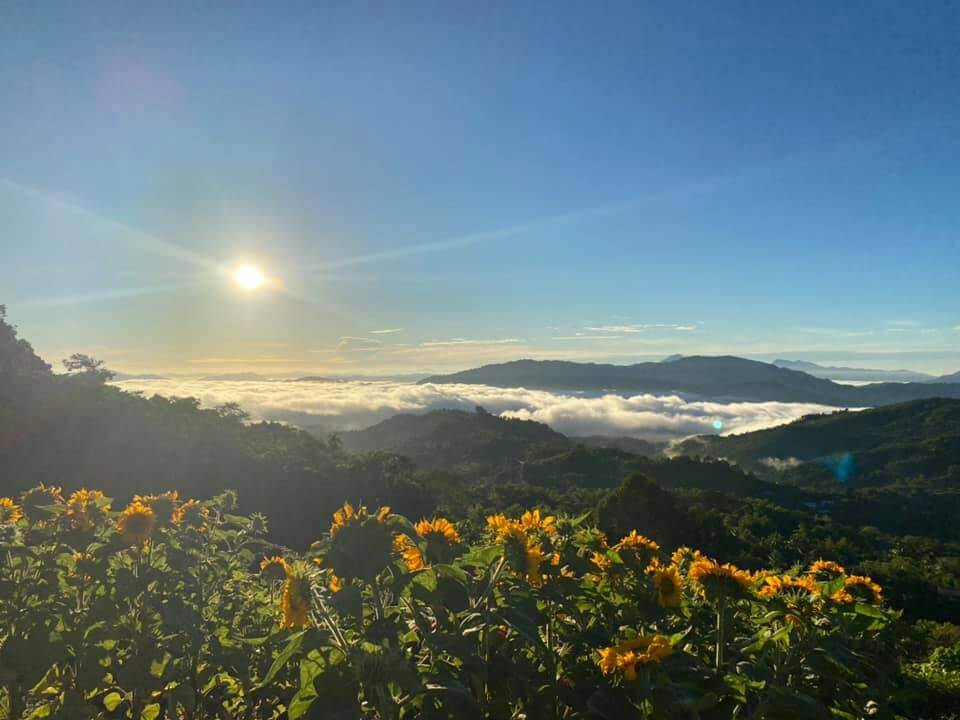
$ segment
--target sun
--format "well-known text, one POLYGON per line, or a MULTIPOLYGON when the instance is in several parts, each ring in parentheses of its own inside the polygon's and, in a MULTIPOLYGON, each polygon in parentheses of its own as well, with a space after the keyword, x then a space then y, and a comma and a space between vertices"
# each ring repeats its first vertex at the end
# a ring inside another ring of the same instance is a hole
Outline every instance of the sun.
POLYGON ((258 267, 249 264, 245 264, 240 266, 234 271, 233 278, 237 285, 246 290, 254 290, 263 285, 266 279, 263 273, 258 267))

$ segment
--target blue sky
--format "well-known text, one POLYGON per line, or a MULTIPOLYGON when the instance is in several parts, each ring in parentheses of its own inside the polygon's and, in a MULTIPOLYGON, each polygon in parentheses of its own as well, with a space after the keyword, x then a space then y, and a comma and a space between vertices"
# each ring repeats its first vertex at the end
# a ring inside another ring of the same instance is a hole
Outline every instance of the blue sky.
POLYGON ((801 357, 852 364, 948 371, 960 369, 960 67, 960 7, 954 3, 361 3, 245 4, 10 4, 0 27, 0 298, 25 336, 50 360, 83 349, 122 369, 366 372, 441 370, 522 356, 627 362, 679 353, 801 357), (240 262, 255 262, 273 279, 269 287, 246 293, 231 283, 230 272, 240 262))

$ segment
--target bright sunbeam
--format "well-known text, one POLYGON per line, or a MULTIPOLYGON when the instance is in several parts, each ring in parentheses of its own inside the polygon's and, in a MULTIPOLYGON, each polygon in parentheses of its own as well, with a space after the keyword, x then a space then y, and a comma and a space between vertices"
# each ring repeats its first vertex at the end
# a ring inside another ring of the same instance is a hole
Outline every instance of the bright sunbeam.
POLYGON ((5 177, 0 177, 0 187, 4 187, 43 205, 69 214, 88 223, 92 229, 115 233, 109 238, 113 242, 118 242, 138 250, 172 258, 209 270, 216 270, 215 262, 173 242, 102 215, 89 209, 66 201, 51 193, 17 182, 5 177))
POLYGON ((233 277, 235 283, 240 287, 246 290, 252 291, 257 289, 263 285, 266 279, 263 273, 258 267, 248 264, 240 265, 234 272, 233 277))

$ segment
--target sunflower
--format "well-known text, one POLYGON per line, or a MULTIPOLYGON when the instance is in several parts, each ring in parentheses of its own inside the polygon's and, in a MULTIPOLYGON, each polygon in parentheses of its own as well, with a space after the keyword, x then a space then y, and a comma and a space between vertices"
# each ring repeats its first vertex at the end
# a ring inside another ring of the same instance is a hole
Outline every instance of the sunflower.
POLYGON ((592 563, 602 572, 605 573, 611 569, 613 562, 605 553, 593 552, 591 558, 592 563))
POLYGON ((658 634, 638 637, 598 651, 600 656, 598 664, 603 674, 611 674, 617 669, 621 670, 628 681, 636 679, 638 666, 659 664, 665 658, 672 654, 672 649, 668 637, 658 634))
POLYGON ((157 520, 157 525, 161 527, 169 525, 173 520, 178 507, 179 501, 178 492, 174 490, 165 492, 158 495, 134 496, 134 501, 138 501, 147 506, 155 513, 157 520))
POLYGON ((23 516, 21 509, 10 497, 0 497, 0 523, 17 523, 23 516))
POLYGON ((808 574, 819 580, 831 580, 837 577, 845 575, 846 571, 841 565, 833 561, 818 559, 809 566, 808 574))
POLYGON ((410 537, 404 534, 398 534, 394 536, 393 544, 393 548, 401 557, 408 570, 412 572, 424 569, 427 565, 422 553, 417 545, 412 541, 410 537))
POLYGON ((815 596, 819 596, 820 590, 814 579, 809 576, 795 578, 788 575, 770 575, 763 578, 761 588, 758 594, 760 597, 768 599, 782 595, 804 593, 815 596))
POLYGON ((678 569, 675 565, 657 567, 653 572, 653 579, 657 594, 658 604, 663 607, 679 607, 682 600, 682 579, 678 569))
POLYGON ((491 531, 499 542, 506 542, 511 539, 518 542, 525 542, 527 538, 527 532, 520 523, 509 519, 502 514, 487 516, 487 522, 488 530, 491 531))
POLYGON ((882 588, 869 577, 863 576, 849 576, 844 579, 844 586, 831 597, 834 601, 841 604, 851 604, 859 600, 864 600, 871 603, 878 604, 882 603, 882 588))
POLYGON ((542 579, 539 569, 546 556, 541 545, 531 536, 526 528, 543 527, 546 520, 541 519, 538 512, 528 513, 529 518, 525 526, 522 521, 515 521, 507 518, 503 515, 495 515, 487 517, 487 525, 497 541, 503 545, 505 558, 510 567, 519 575, 525 576, 532 586, 540 586, 542 579))
POLYGON ((693 562, 704 558, 703 554, 698 550, 694 550, 687 546, 682 546, 674 551, 671 557, 671 562, 679 567, 686 561, 693 562))
POLYGON ((21 504, 22 512, 31 523, 39 522, 48 519, 53 511, 54 506, 61 506, 63 502, 62 493, 59 487, 48 487, 41 483, 41 484, 23 493, 21 497, 21 504))
POLYGON ((657 557, 660 547, 657 543, 633 530, 612 548, 620 554, 624 562, 639 571, 645 569, 651 561, 657 557))
POLYGON ((544 561, 545 557, 542 547, 531 539, 528 543, 525 554, 527 575, 528 582, 535 587, 539 587, 542 582, 542 577, 540 571, 540 565, 544 561))
POLYGON ((522 529, 527 533, 538 532, 543 532, 549 535, 557 535, 556 518, 553 516, 548 516, 542 517, 538 508, 534 510, 524 512, 520 519, 519 524, 522 529))
POLYGON ((670 557, 670 562, 679 567, 684 567, 685 564, 689 565, 703 559, 706 556, 698 550, 683 545, 677 548, 670 557))
POLYGON ((280 602, 280 610, 281 616, 280 625, 281 629, 298 629, 307 626, 310 621, 309 617, 311 584, 309 575, 305 565, 299 563, 289 566, 287 576, 284 582, 280 602))
POLYGON ((430 521, 423 519, 415 524, 414 528, 419 535, 425 539, 429 540, 435 537, 452 544, 460 543, 461 539, 458 532, 453 524, 449 520, 442 518, 436 518, 430 521))
POLYGON ((702 558, 692 563, 689 572, 689 577, 700 586, 701 593, 709 599, 737 594, 749 587, 753 582, 753 577, 749 572, 738 568, 730 563, 720 564, 708 558, 702 558))
POLYGON ((209 512, 208 508, 202 505, 195 499, 190 499, 183 503, 177 508, 172 517, 172 523, 178 526, 191 528, 202 531, 205 527, 209 519, 209 512))
MULTIPOLYGON (((331 536, 336 536, 342 529, 351 524, 361 522, 370 516, 366 507, 361 505, 357 510, 348 502, 345 502, 342 508, 335 511, 333 517, 333 522, 330 529, 331 536)), ((390 514, 390 508, 386 506, 379 508, 375 516, 378 521, 383 522, 390 514)))
POLYGON ((651 553, 655 553, 659 551, 660 547, 656 542, 642 535, 638 534, 636 530, 632 530, 629 535, 623 537, 614 549, 618 550, 623 550, 646 551, 651 553))
POLYGON ((117 529, 127 544, 138 545, 144 542, 150 535, 154 528, 156 520, 154 512, 147 506, 139 502, 133 502, 122 511, 117 523, 117 529))
POLYGON ((260 573, 263 578, 269 582, 274 582, 285 578, 288 572, 288 565, 285 559, 280 556, 274 556, 267 558, 266 556, 260 563, 260 573))
POLYGON ((390 517, 390 507, 380 507, 374 515, 364 506, 355 507, 347 502, 342 508, 335 511, 330 531, 329 548, 324 557, 324 564, 340 577, 348 581, 359 577, 371 583, 393 560, 395 535, 385 521, 390 517))
POLYGON ((72 557, 75 564, 76 571, 79 576, 87 578, 92 577, 96 569, 97 562, 93 554, 81 552, 75 552, 72 557))
POLYGON ((551 569, 551 574, 543 574, 542 579, 546 581, 559 577, 568 578, 573 578, 577 575, 566 565, 561 566, 562 560, 561 554, 555 551, 545 558, 551 569))
POLYGON ((67 508, 66 515, 75 527, 81 530, 91 530, 104 520, 111 504, 100 491, 95 490, 91 491, 84 489, 80 489, 71 494, 66 504, 67 508))

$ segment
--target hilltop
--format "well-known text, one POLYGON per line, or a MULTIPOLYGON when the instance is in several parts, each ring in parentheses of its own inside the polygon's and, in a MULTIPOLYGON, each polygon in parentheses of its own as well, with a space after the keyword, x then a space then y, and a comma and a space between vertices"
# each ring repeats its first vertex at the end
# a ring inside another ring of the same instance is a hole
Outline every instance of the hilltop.
POLYGON ((468 468, 472 466, 508 467, 527 458, 531 453, 555 451, 572 444, 567 437, 538 422, 504 418, 481 411, 436 410, 425 414, 399 414, 363 430, 344 432, 339 435, 346 449, 353 452, 387 451, 396 452, 410 458, 419 466, 425 468, 468 468))

